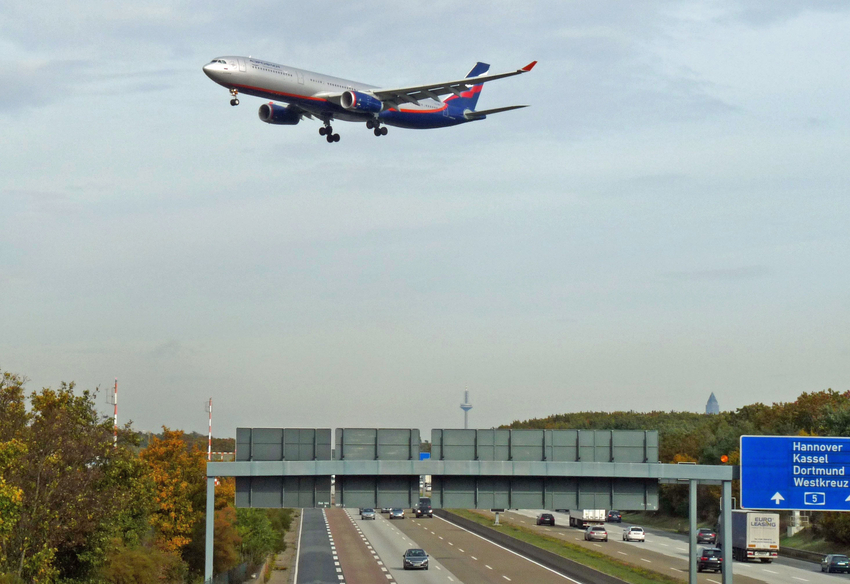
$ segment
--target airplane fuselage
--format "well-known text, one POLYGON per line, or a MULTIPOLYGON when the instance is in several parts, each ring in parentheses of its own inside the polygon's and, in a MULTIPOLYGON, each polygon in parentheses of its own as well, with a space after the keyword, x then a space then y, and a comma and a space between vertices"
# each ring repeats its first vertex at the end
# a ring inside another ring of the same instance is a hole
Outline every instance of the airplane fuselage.
MULTIPOLYGON (((322 120, 336 119, 345 121, 366 122, 372 120, 391 126, 416 129, 447 127, 479 119, 467 117, 468 108, 453 105, 451 97, 445 100, 433 99, 423 99, 418 102, 390 107, 374 113, 353 111, 341 105, 339 95, 345 91, 370 92, 375 86, 248 57, 228 56, 217 58, 203 67, 205 74, 218 84, 238 93, 293 105, 322 120)), ((468 93, 480 91, 479 87, 470 89, 468 93)))

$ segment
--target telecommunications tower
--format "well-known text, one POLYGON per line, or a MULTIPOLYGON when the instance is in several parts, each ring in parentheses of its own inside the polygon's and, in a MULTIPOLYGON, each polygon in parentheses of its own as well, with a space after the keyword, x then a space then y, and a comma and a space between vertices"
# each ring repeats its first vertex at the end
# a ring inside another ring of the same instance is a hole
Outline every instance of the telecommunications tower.
POLYGON ((460 406, 464 413, 464 429, 468 429, 468 412, 472 409, 472 405, 469 401, 469 395, 468 389, 465 389, 464 402, 460 406))

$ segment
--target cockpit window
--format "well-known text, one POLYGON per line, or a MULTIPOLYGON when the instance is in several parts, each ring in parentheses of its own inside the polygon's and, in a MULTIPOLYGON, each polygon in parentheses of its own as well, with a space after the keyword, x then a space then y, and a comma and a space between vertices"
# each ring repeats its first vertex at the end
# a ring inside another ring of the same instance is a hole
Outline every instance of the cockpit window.
POLYGON ((226 62, 224 60, 220 59, 215 59, 210 62, 211 63, 217 63, 226 64, 226 62))

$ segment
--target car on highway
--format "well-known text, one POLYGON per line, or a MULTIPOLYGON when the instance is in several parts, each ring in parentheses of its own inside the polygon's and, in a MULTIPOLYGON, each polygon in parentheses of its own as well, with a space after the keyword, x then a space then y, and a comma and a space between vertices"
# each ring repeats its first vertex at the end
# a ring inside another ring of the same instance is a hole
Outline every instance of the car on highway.
POLYGON ((608 542, 608 535, 607 531, 604 526, 598 525, 593 525, 586 528, 584 535, 584 539, 587 541, 601 541, 608 542))
POLYGON ((697 558, 697 571, 700 572, 710 570, 718 572, 722 572, 722 549, 707 547, 701 549, 697 558))
POLYGON ((376 520, 376 515, 375 510, 372 508, 362 508, 360 514, 361 520, 369 520, 367 519, 376 520))
POLYGON ((414 569, 421 569, 428 570, 428 555, 423 549, 417 548, 413 548, 406 550, 403 556, 403 570, 414 569))
POLYGON ((716 544, 717 536, 716 531, 709 528, 700 528, 697 533, 696 538, 697 544, 716 544))
POLYGON ((392 520, 393 519, 403 519, 405 518, 404 511, 402 508, 394 508, 390 511, 388 519, 392 520))
POLYGON ((829 573, 838 572, 850 573, 850 559, 848 556, 839 554, 829 554, 824 557, 821 562, 821 571, 829 573))
POLYGON ((390 513, 392 510, 392 508, 390 507, 382 507, 380 510, 381 513, 390 513))
POLYGON ((549 513, 543 513, 538 516, 536 521, 536 525, 546 525, 555 526, 555 519, 553 515, 549 513))
POLYGON ((419 518, 422 517, 426 517, 433 518, 433 510, 430 504, 420 503, 415 507, 415 517, 419 518))
POLYGON ((643 528, 639 526, 630 526, 623 530, 623 541, 636 541, 645 542, 645 532, 643 528))
POLYGON ((607 521, 613 523, 613 522, 622 523, 622 516, 620 512, 616 510, 610 510, 607 515, 607 521))

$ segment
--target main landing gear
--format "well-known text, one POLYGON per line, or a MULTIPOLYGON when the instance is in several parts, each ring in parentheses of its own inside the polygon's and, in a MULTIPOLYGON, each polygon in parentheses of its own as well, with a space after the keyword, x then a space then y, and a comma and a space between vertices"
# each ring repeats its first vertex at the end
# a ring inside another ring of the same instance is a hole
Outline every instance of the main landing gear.
POLYGON ((373 129, 375 137, 386 135, 388 134, 388 129, 385 127, 381 127, 380 122, 373 120, 367 120, 366 125, 368 129, 373 129))
POLYGON ((319 129, 319 134, 325 136, 328 143, 339 142, 341 138, 339 134, 334 134, 332 127, 329 123, 319 129))
POLYGON ((229 90, 233 98, 230 102, 231 106, 235 106, 239 105, 238 93, 237 89, 234 88, 229 90))

